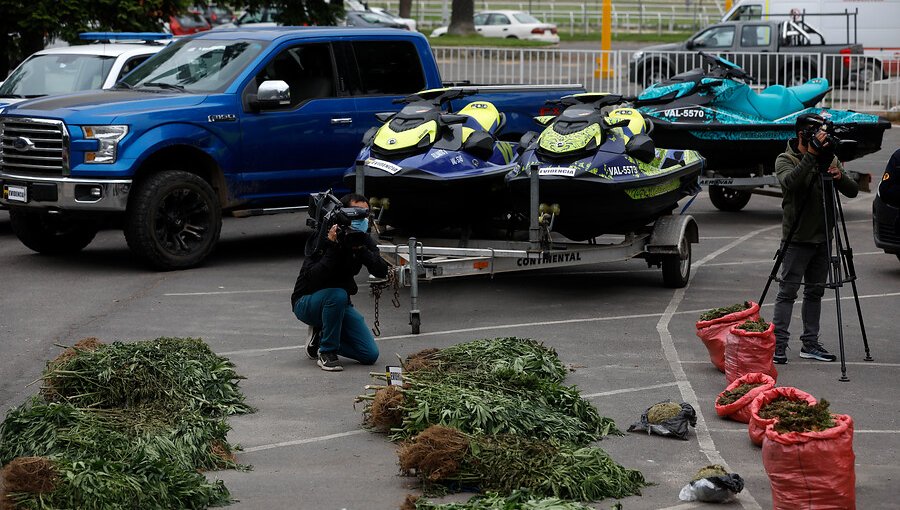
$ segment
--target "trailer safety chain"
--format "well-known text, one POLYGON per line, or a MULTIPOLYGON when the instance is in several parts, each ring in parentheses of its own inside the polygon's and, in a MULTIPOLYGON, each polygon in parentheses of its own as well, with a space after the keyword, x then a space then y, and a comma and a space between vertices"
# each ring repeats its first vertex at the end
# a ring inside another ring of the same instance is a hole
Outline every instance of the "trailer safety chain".
POLYGON ((375 337, 380 336, 379 301, 383 288, 393 287, 393 292, 392 303, 395 308, 399 308, 401 305, 399 298, 399 291, 400 285, 399 272, 403 268, 395 266, 389 267, 385 280, 370 283, 371 294, 374 299, 374 321, 372 331, 375 337))

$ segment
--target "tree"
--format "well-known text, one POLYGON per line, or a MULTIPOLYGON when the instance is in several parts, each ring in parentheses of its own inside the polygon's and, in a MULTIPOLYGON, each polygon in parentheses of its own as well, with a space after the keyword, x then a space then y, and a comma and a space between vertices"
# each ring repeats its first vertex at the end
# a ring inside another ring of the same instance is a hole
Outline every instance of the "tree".
POLYGON ((399 0, 399 8, 398 6, 399 11, 398 16, 405 18, 410 18, 411 16, 412 0, 399 0))
POLYGON ((475 33, 474 18, 474 0, 452 0, 452 6, 451 19, 447 33, 451 35, 469 35, 475 33))
POLYGON ((79 42, 78 34, 85 31, 160 31, 168 17, 187 8, 192 0, 67 0, 63 2, 56 0, 32 0, 26 3, 19 0, 0 0, 0 52, 0 75, 5 76, 6 72, 27 56, 44 48, 49 41, 60 38, 69 43, 79 42))

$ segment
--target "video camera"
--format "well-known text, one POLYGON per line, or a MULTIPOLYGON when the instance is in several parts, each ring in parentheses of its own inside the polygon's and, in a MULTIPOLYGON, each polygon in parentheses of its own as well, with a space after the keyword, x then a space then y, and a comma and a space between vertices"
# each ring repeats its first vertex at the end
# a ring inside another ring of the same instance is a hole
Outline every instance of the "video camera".
POLYGON ((306 224, 317 232, 309 240, 306 246, 306 255, 308 256, 320 249, 327 237, 329 231, 333 225, 338 225, 337 234, 337 242, 344 246, 353 247, 363 245, 369 233, 352 230, 351 225, 354 220, 367 218, 369 212, 367 208, 351 207, 345 207, 341 201, 329 191, 310 194, 306 224))
POLYGON ((852 158, 857 144, 856 140, 846 140, 841 138, 841 133, 845 131, 841 126, 836 126, 830 118, 817 115, 805 115, 801 122, 802 126, 798 131, 802 139, 819 153, 820 170, 826 173, 833 157, 837 157, 841 162, 852 158), (819 131, 823 131, 827 134, 822 142, 815 137, 819 131))

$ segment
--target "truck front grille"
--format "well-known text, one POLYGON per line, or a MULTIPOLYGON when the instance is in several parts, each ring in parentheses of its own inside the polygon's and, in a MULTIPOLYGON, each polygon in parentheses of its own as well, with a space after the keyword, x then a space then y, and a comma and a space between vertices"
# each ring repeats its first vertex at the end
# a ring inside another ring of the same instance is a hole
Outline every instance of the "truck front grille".
POLYGON ((69 136, 65 126, 61 121, 48 119, 5 117, 0 117, 0 170, 8 174, 69 175, 69 136))

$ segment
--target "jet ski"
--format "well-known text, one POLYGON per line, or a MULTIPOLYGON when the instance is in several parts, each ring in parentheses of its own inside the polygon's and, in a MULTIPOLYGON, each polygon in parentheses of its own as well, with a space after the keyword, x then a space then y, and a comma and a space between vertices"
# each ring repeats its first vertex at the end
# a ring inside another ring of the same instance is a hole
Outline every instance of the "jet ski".
POLYGON ((827 79, 814 78, 802 85, 791 87, 772 85, 757 93, 748 84, 756 80, 735 64, 721 57, 700 53, 709 70, 696 69, 679 74, 665 81, 651 85, 632 103, 643 115, 652 119, 655 127, 653 138, 659 144, 693 149, 703 153, 709 167, 728 177, 746 176, 762 167, 765 173, 772 173, 776 156, 784 151, 787 140, 795 137, 794 126, 797 116, 806 113, 815 113, 830 118, 840 139, 857 141, 841 155, 846 162, 880 150, 884 130, 890 128, 890 122, 874 115, 815 107, 830 90, 827 79))
MULTIPOLYGON (((364 147, 356 159, 363 167, 365 191, 374 207, 381 207, 379 223, 421 235, 423 231, 441 227, 466 227, 485 219, 501 215, 507 210, 504 177, 514 166, 515 144, 497 139, 505 123, 505 117, 491 102, 474 100, 455 113, 449 111, 449 102, 476 93, 471 89, 449 88, 422 91, 397 101, 406 104, 399 112, 376 114, 383 124, 370 129, 363 138, 364 147)), ((345 183, 353 188, 356 176, 356 167, 345 173, 345 183)))
POLYGON ((525 135, 520 142, 518 164, 506 177, 516 210, 521 213, 528 211, 530 180, 533 170, 538 172, 542 216, 549 216, 549 229, 575 241, 589 240, 604 234, 625 234, 640 230, 674 209, 681 198, 698 193, 700 189, 697 180, 705 161, 697 151, 657 148, 649 135, 652 125, 636 109, 623 107, 623 97, 618 95, 590 93, 563 97, 559 102, 560 114, 556 117, 537 117, 538 122, 547 127, 539 134, 532 132, 525 135))

